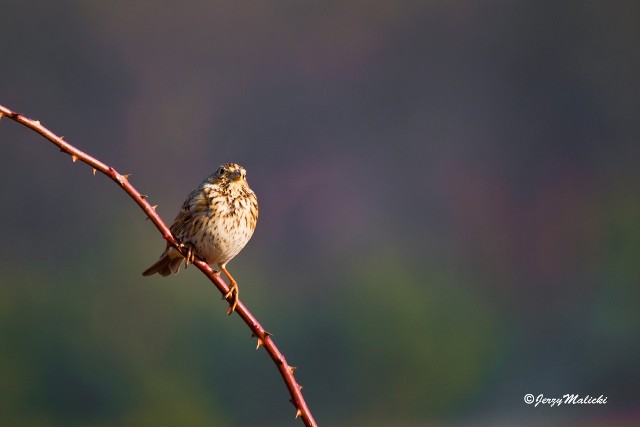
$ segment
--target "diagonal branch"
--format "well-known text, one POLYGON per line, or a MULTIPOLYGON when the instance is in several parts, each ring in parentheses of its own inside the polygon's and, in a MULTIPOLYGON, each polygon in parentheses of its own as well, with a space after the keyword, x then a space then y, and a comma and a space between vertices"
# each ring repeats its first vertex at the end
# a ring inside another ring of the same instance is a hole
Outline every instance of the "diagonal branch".
MULTIPOLYGON (((186 251, 174 237, 165 223, 155 211, 155 206, 151 206, 146 200, 146 196, 141 194, 128 180, 128 175, 121 174, 114 169, 71 145, 43 126, 39 121, 30 119, 5 107, 0 104, 0 117, 5 116, 38 133, 60 148, 61 151, 70 155, 73 162, 80 160, 93 168, 93 174, 99 171, 115 181, 137 204, 146 214, 169 244, 186 256, 186 251)), ((253 337, 257 338, 257 348, 263 346, 275 364, 280 373, 291 396, 290 402, 297 408, 296 417, 300 417, 307 427, 317 426, 301 392, 302 387, 296 381, 293 374, 295 368, 289 365, 283 355, 276 346, 269 332, 264 329, 242 302, 238 300, 238 304, 235 311, 251 330, 253 337)), ((211 267, 199 258, 192 263, 216 286, 223 296, 229 292, 229 287, 211 267)))

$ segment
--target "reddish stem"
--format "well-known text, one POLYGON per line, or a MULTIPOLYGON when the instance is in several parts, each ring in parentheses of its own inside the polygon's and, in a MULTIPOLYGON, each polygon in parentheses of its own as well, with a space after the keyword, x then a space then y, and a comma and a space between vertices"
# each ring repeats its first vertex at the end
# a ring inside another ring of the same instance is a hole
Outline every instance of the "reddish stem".
MULTIPOLYGON (((93 174, 98 171, 104 174, 120 185, 123 189, 139 206, 153 223, 167 242, 186 256, 186 250, 180 247, 178 242, 171 234, 170 230, 151 205, 145 200, 147 196, 142 196, 129 181, 127 175, 122 175, 114 169, 71 145, 45 127, 38 121, 33 120, 0 105, 0 117, 5 116, 23 125, 40 134, 71 156, 73 162, 80 160, 93 168, 93 174)), ((238 300, 235 311, 251 330, 253 335, 258 341, 258 347, 263 346, 277 367, 291 396, 291 402, 297 409, 296 418, 299 416, 307 427, 316 427, 317 425, 301 393, 301 388, 295 379, 293 374, 294 368, 288 364, 285 358, 276 346, 270 335, 260 324, 242 302, 238 300)), ((229 287, 211 267, 202 260, 196 259, 193 264, 200 269, 219 290, 224 297, 229 291, 229 287)))

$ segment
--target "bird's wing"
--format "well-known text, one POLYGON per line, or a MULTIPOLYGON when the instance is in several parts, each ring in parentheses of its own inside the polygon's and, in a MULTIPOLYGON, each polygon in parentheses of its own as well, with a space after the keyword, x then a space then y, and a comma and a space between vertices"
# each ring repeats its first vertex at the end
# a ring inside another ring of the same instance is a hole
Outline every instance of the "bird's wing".
POLYGON ((195 222, 199 222, 202 216, 206 214, 209 209, 209 205, 205 195, 200 189, 196 189, 188 197, 183 204, 180 211, 174 220, 170 228, 170 229, 174 236, 179 237, 192 233, 184 233, 193 227, 195 222))

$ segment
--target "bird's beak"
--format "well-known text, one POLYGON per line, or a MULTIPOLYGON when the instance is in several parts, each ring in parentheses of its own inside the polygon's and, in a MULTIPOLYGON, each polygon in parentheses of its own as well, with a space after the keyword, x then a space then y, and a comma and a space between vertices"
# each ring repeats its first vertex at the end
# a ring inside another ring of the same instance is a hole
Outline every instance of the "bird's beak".
POLYGON ((230 175, 230 176, 233 181, 237 181, 241 179, 243 175, 241 170, 234 170, 230 175))

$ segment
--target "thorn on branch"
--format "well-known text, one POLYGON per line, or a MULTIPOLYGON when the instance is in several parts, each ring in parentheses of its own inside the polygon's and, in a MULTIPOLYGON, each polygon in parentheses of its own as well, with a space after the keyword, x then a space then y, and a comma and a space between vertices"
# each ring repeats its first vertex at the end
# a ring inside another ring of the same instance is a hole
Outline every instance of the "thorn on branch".
MULTIPOLYGON (((252 338, 257 338, 257 343, 256 350, 265 344, 265 340, 269 337, 273 335, 265 330, 263 333, 263 338, 258 337, 254 334, 252 332, 251 337, 252 338)), ((227 298, 222 298, 225 299, 227 298)))
POLYGON ((74 163, 78 160, 78 156, 77 156, 73 154, 72 153, 71 158, 73 163, 74 163))
POLYGON ((128 178, 133 174, 126 174, 122 175, 122 178, 126 179, 124 180, 128 180, 128 178))
POLYGON ((294 375, 295 370, 296 372, 297 367, 290 365, 288 367, 292 375, 293 373, 294 375))
POLYGON ((97 170, 98 169, 93 168, 92 171, 92 172, 95 177, 97 170))
POLYGON ((158 205, 154 205, 150 207, 154 210, 157 210, 155 209, 159 206, 158 205))
POLYGON ((143 200, 148 198, 148 195, 144 194, 140 194, 140 196, 143 200))
POLYGON ((295 416, 296 419, 302 415, 302 413, 301 409, 298 408, 295 416))

